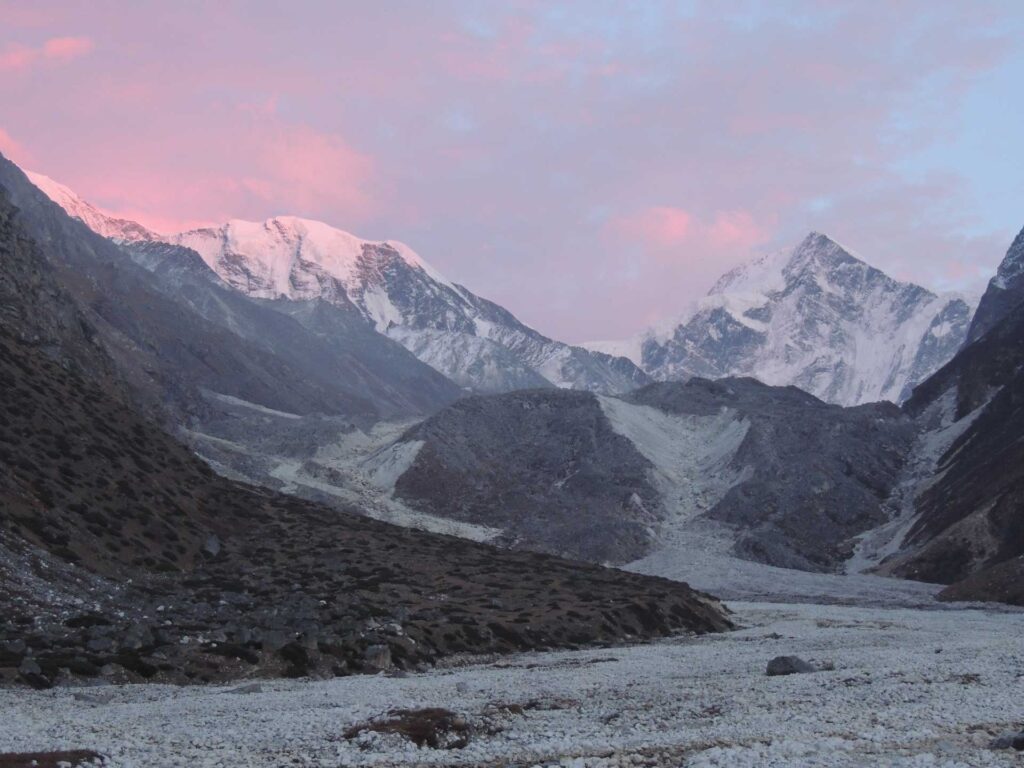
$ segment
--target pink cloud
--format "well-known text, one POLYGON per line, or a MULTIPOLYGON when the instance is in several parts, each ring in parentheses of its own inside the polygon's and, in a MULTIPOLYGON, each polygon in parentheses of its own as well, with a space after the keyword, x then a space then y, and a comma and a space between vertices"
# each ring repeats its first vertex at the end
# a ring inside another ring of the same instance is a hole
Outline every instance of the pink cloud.
POLYGON ((341 227, 353 228, 376 210, 379 203, 369 187, 377 169, 372 157, 353 148, 341 135, 320 131, 308 125, 288 123, 275 116, 260 116, 247 109, 238 109, 226 127, 227 137, 216 153, 209 153, 205 135, 192 133, 179 138, 173 163, 166 164, 160 150, 161 136, 141 136, 90 158, 89 165, 73 178, 61 178, 86 199, 114 215, 129 218, 160 232, 171 232, 219 222, 232 217, 259 219, 278 214, 294 214, 327 220, 341 227), (122 152, 143 160, 115 178, 107 172, 122 152))
POLYGON ((31 48, 27 46, 16 44, 11 44, 4 49, 0 54, 0 72, 22 70, 28 68, 39 56, 39 50, 31 48))
POLYGON ((619 236, 638 239, 653 247, 662 249, 680 245, 685 242, 691 231, 692 216, 685 210, 668 206, 655 206, 633 214, 614 218, 609 224, 610 231, 619 236))
POLYGON ((42 48, 42 53, 45 58, 67 61, 87 54, 93 50, 94 44, 92 40, 86 37, 56 37, 46 41, 42 48))
POLYGON ((46 40, 39 48, 16 43, 10 44, 0 53, 0 71, 23 71, 40 62, 67 62, 85 55, 92 51, 94 47, 93 41, 86 37, 56 37, 46 40))
POLYGON ((606 226, 605 233, 613 238, 638 240, 647 251, 659 254, 676 254, 681 245, 719 251, 735 251, 748 250, 767 241, 771 236, 770 227, 757 222, 752 214, 746 211, 718 211, 707 221, 698 218, 684 209, 670 206, 654 206, 628 215, 613 217, 606 226))
POLYGON ((767 241, 771 235, 770 228, 766 225, 759 224, 748 211, 721 211, 716 213, 714 219, 706 228, 707 240, 713 247, 725 249, 731 248, 742 249, 750 249, 767 241))
POLYGON ((26 164, 31 162, 31 156, 27 149, 2 128, 0 128, 0 153, 17 164, 26 164))
POLYGON ((309 209, 325 205, 363 215, 373 206, 365 190, 365 183, 373 172, 373 162, 370 157, 355 150, 340 136, 317 131, 307 126, 294 126, 281 126, 258 140, 262 143, 260 163, 266 175, 264 181, 284 190, 293 206, 309 209))
POLYGON ((656 206, 625 215, 611 218, 602 229, 603 248, 616 251, 616 261, 600 270, 601 283, 616 293, 614 304, 618 311, 628 313, 638 325, 649 324, 679 313, 689 299, 703 293, 726 270, 752 257, 777 234, 774 217, 770 215, 760 218, 746 210, 721 210, 705 216, 678 207, 656 206))

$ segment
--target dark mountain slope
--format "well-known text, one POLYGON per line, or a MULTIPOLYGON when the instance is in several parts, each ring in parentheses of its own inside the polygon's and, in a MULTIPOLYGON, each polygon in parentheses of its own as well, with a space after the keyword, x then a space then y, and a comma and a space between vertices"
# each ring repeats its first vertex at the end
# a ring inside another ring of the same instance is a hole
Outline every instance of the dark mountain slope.
POLYGON ((374 670, 384 646, 395 665, 408 668, 457 651, 497 651, 615 641, 630 636, 655 636, 683 630, 708 631, 728 626, 716 607, 683 585, 564 561, 542 555, 505 552, 469 542, 392 526, 223 480, 155 427, 136 417, 92 383, 0 332, 0 382, 3 386, 0 440, 0 570, 6 588, 0 592, 0 647, 27 649, 0 653, 0 676, 8 678, 31 657, 49 681, 63 668, 88 676, 116 663, 130 679, 203 680, 240 675, 374 670))
POLYGON ((947 583, 967 580, 948 591, 949 597, 1022 600, 1024 586, 1012 581, 1021 568, 1011 565, 1024 554, 1024 304, 1019 304, 915 391, 905 407, 929 428, 928 419, 941 419, 938 426, 959 425, 963 429, 939 461, 934 480, 916 500, 917 520, 905 539, 904 551, 883 565, 883 570, 910 578, 947 583))
MULTIPOLYGON (((80 331, 73 319, 35 317, 39 327, 54 329, 51 340, 23 335, 20 310, 0 316, 0 584, 0 678, 45 686, 61 675, 104 675, 112 679, 198 681, 256 674, 329 674, 415 666, 457 651, 496 651, 602 642, 682 631, 711 631, 729 626, 719 609, 684 585, 563 561, 542 555, 504 552, 469 542, 391 526, 219 478, 179 444, 108 391, 108 381, 75 361, 80 331)), ((9 285, 8 266, 43 258, 37 247, 18 230, 9 205, 0 196, 0 284, 9 285)), ((60 296, 52 273, 44 267, 33 273, 38 295, 60 296)))
POLYGON ((132 259, 154 272, 157 286, 169 297, 188 305, 205 320, 227 330, 286 364, 300 381, 336 398, 329 412, 365 418, 391 418, 430 413, 463 394, 458 386, 419 360, 398 343, 376 332, 352 304, 332 304, 318 299, 306 301, 252 299, 226 285, 193 250, 157 242, 139 242, 124 246, 132 259))

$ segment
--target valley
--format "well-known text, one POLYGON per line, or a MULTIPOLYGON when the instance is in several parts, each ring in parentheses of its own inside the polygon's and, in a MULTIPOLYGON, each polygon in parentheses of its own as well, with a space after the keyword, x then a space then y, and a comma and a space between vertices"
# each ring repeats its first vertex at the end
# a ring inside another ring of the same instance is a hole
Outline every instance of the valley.
POLYGON ((1011 246, 972 326, 970 303, 889 279, 822 235, 728 275, 663 350, 665 367, 650 366, 650 338, 638 360, 556 342, 443 276, 400 242, 362 240, 320 223, 288 216, 166 236, 102 213, 59 185, 33 176, 53 202, 8 162, 0 166, 0 380, 5 385, 0 427, 0 610, 0 700, 12 726, 0 734, 0 754, 92 750, 111 765, 493 765, 626 766, 923 764, 1009 765, 1013 753, 991 746, 1020 722, 1024 542, 1019 511, 1023 306, 1016 302, 1020 238, 1011 246), (768 677, 766 664, 777 656, 796 656, 808 673, 768 677))
POLYGON ((384 2, 321 0, 163 3, 0 0, 0 768, 1020 768, 1024 759, 1024 308, 1023 3, 1018 0, 855 0, 384 2))

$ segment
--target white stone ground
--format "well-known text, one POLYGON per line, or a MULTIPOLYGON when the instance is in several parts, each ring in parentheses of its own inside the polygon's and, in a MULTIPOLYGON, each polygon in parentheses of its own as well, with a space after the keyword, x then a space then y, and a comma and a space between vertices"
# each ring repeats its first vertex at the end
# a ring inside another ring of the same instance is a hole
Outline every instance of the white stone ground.
POLYGON ((88 747, 110 756, 114 766, 345 766, 349 765, 794 766, 1020 766, 1024 761, 1017 753, 987 749, 991 738, 1024 727, 1024 612, 958 609, 876 608, 806 604, 735 603, 732 607, 744 628, 734 633, 609 649, 529 654, 407 677, 358 677, 321 681, 263 682, 261 693, 231 694, 227 688, 140 686, 0 692, 0 752, 88 747), (475 735, 468 748, 448 751, 415 748, 397 736, 343 739, 345 728, 393 708, 445 706, 501 732, 475 735), (835 670, 785 677, 764 676, 768 659, 790 653, 835 670), (524 714, 483 715, 495 705, 531 703, 524 714))

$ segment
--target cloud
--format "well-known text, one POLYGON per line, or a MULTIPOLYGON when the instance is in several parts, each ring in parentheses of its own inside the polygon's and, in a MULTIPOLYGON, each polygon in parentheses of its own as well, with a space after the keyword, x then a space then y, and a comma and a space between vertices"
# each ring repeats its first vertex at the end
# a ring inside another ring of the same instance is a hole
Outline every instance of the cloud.
POLYGON ((91 39, 84 37, 58 37, 47 40, 42 47, 42 54, 44 58, 63 61, 68 61, 85 55, 93 50, 94 44, 91 39))
POLYGON ((265 198, 272 200, 279 193, 293 208, 307 210, 342 210, 361 218, 372 209, 373 204, 366 190, 366 183, 373 173, 374 163, 370 157, 354 149, 341 136, 320 132, 306 125, 274 125, 268 133, 254 137, 254 152, 257 156, 257 164, 263 171, 262 185, 265 198))
POLYGON ((655 206, 629 215, 613 218, 608 225, 609 230, 616 235, 640 240, 652 248, 663 249, 681 246, 692 233, 692 216, 687 211, 669 206, 655 206))
POLYGON ((7 45, 0 53, 0 72, 14 72, 27 70, 36 64, 49 62, 58 63, 65 63, 90 53, 94 47, 93 41, 87 37, 54 37, 47 40, 37 47, 14 43, 7 45))
POLYGON ((57 19, 26 18, 25 34, 0 29, 0 70, 49 76, 0 76, 3 126, 34 154, 32 165, 105 207, 168 228, 235 216, 256 219, 286 212, 319 218, 369 237, 402 239, 461 283, 502 304, 542 331, 569 340, 627 335, 649 320, 676 313, 727 269, 752 255, 796 242, 813 228, 830 233, 880 267, 933 287, 964 287, 996 263, 1021 221, 1000 221, 1024 188, 1002 178, 1022 152, 1010 129, 987 173, 971 157, 996 153, 988 140, 994 125, 1018 125, 1022 107, 1012 89, 1024 76, 1015 44, 1024 32, 1024 11, 1018 1, 862 3, 856 0, 713 3, 644 2, 625 12, 612 0, 490 3, 445 0, 437 3, 401 2, 401 14, 381 4, 322 3, 314 20, 279 3, 211 4, 185 10, 178 4, 49 4, 57 19), (980 107, 975 95, 995 81, 1003 89, 980 107), (67 29, 89 43, 57 42, 67 29), (85 55, 89 66, 63 66, 70 57, 85 55))
POLYGON ((687 259, 688 251, 709 254, 741 256, 770 240, 773 233, 771 225, 758 223, 748 211, 717 211, 707 220, 701 220, 685 210, 670 206, 654 206, 629 214, 610 218, 604 229, 606 238, 622 242, 631 241, 659 259, 687 259))
POLYGON ((374 158, 353 148, 341 135, 322 131, 305 124, 290 123, 273 114, 238 108, 221 117, 220 129, 225 139, 212 154, 203 134, 192 133, 183 140, 170 137, 178 126, 168 125, 165 133, 136 136, 120 146, 106 146, 90 159, 81 178, 67 181, 77 192, 116 215, 131 218, 157 231, 168 232, 217 223, 233 217, 259 219, 278 214, 291 214, 329 220, 341 226, 355 227, 375 211, 377 203, 368 185, 375 172, 374 158), (141 159, 132 169, 112 175, 103 170, 116 165, 123 153, 141 159), (172 143, 176 149, 169 159, 160 148, 172 143))
POLYGON ((24 146, 18 142, 6 131, 0 127, 0 152, 7 158, 20 165, 26 165, 32 163, 32 156, 24 146))

